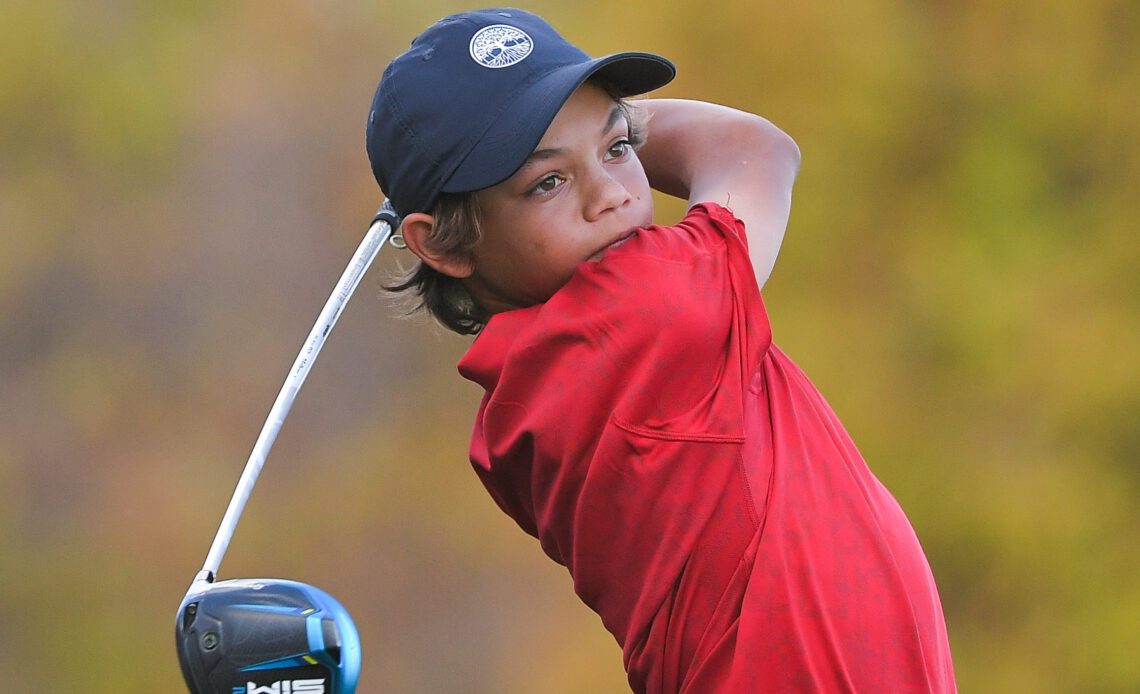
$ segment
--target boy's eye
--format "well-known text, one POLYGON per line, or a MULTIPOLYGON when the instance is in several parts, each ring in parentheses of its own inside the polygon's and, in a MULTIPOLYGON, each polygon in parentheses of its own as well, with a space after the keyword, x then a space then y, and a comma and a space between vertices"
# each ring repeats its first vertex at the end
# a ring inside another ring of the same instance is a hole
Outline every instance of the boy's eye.
POLYGON ((607 153, 611 159, 619 159, 629 152, 631 148, 631 144, 628 140, 622 139, 610 146, 607 153))
POLYGON ((551 175, 541 180, 533 189, 533 192, 542 193, 547 193, 551 192, 559 186, 564 181, 563 177, 556 175, 551 175))

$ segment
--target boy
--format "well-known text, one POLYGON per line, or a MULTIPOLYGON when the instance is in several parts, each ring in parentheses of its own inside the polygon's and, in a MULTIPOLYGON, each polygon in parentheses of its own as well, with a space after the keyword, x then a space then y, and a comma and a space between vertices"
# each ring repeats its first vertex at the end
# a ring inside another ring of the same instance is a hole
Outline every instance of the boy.
POLYGON ((637 692, 947 692, 956 689, 939 599, 922 550, 899 506, 871 473, 827 404, 799 369, 773 345, 760 290, 772 269, 786 226, 800 153, 792 140, 761 117, 710 104, 675 100, 623 101, 670 82, 674 66, 657 56, 633 52, 592 60, 534 15, 511 8, 456 14, 433 25, 388 67, 376 92, 366 134, 374 175, 402 218, 401 233, 420 265, 399 289, 417 291, 427 309, 454 331, 479 335, 458 366, 463 376, 485 387, 469 450, 474 468, 499 506, 571 573, 577 593, 621 644, 630 686, 637 692), (690 200, 689 214, 673 227, 652 226, 651 187, 690 200))

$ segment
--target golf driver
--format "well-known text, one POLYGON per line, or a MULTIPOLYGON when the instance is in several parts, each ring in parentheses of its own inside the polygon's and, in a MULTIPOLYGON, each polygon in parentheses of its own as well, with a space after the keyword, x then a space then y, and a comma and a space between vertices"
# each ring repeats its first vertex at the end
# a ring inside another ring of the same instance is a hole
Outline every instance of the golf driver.
POLYGON ((176 619, 176 641, 182 673, 192 694, 352 694, 356 689, 361 663, 361 649, 357 630, 346 609, 326 592, 304 583, 282 579, 235 579, 216 581, 217 572, 243 510, 267 456, 299 390, 334 324, 380 249, 399 226, 399 218, 386 200, 374 217, 365 236, 318 317, 294 363, 258 437, 204 563, 181 602, 176 619))

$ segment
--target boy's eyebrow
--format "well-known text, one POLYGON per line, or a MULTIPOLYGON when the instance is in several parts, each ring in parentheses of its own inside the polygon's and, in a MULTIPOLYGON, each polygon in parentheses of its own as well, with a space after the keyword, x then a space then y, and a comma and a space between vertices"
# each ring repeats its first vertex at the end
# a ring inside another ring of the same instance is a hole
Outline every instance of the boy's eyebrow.
POLYGON ((624 111, 619 105, 615 104, 610 112, 605 125, 602 130, 602 134, 603 136, 609 133, 613 128, 625 115, 624 111))
MULTIPOLYGON (((542 149, 537 149, 530 154, 519 170, 521 171, 530 167, 537 162, 559 156, 565 152, 564 148, 546 148, 542 149)), ((600 132, 603 136, 609 133, 619 121, 623 119, 625 114, 621 107, 615 104, 608 116, 604 126, 600 132)))
POLYGON ((547 148, 536 150, 531 153, 519 170, 521 171, 526 169, 541 161, 559 156, 565 152, 565 148, 547 148))

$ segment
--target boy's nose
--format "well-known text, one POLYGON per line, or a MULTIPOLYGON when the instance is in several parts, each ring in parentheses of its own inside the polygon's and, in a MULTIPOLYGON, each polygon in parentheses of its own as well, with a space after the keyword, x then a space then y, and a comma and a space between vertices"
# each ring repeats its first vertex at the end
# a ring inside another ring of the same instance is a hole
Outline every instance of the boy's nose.
POLYGON ((585 217, 587 221, 595 221, 608 212, 623 207, 631 201, 632 196, 624 184, 604 170, 599 170, 592 178, 592 185, 585 204, 585 217))

